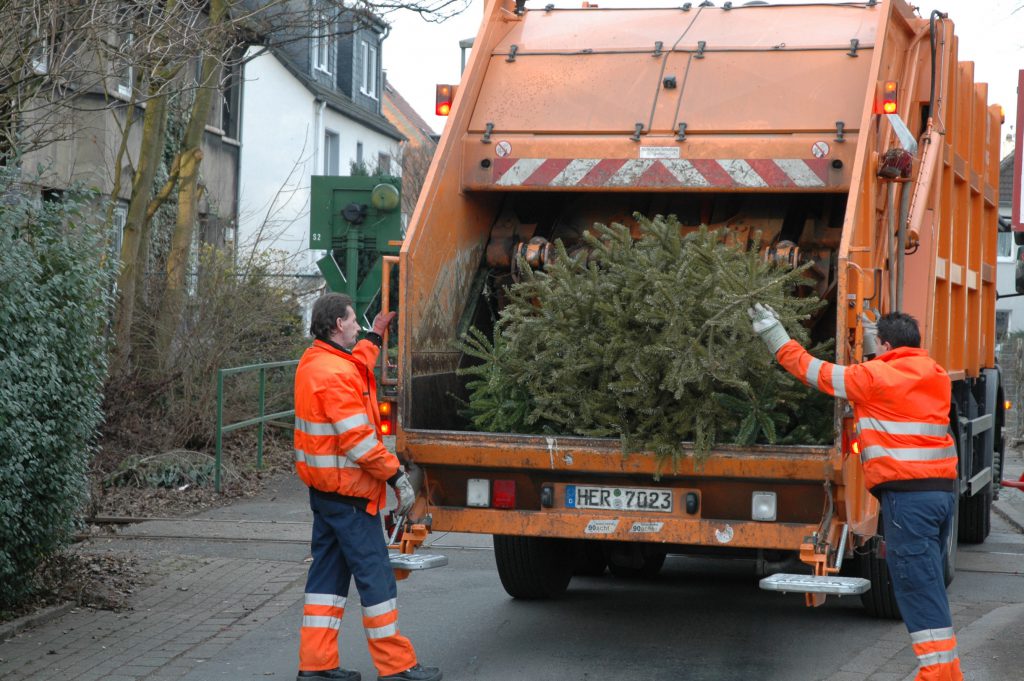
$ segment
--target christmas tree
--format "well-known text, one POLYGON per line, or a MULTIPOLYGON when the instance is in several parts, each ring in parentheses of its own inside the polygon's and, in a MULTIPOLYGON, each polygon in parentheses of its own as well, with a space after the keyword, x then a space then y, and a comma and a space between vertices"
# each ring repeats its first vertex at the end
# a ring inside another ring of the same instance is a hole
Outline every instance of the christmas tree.
POLYGON ((470 397, 464 411, 475 427, 483 431, 619 437, 624 453, 651 451, 667 464, 686 454, 679 444, 692 441, 692 455, 701 462, 717 443, 791 442, 813 444, 833 439, 832 403, 782 371, 752 329, 746 310, 755 302, 772 305, 792 337, 806 345, 810 336, 801 323, 823 304, 822 300, 791 295, 803 273, 765 260, 755 247, 746 251, 724 242, 724 235, 704 228, 683 236, 675 216, 648 218, 638 215, 640 237, 634 240, 624 225, 597 225, 583 237, 587 248, 568 253, 563 242, 555 242, 556 256, 545 270, 534 272, 522 264, 523 279, 509 288, 491 337, 472 327, 460 349, 480 363, 462 370, 470 397))

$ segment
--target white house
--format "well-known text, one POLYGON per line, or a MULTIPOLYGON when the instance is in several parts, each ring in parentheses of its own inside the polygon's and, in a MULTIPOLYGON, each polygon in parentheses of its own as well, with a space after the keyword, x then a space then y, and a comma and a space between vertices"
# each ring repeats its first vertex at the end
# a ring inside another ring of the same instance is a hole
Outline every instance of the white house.
MULTIPOLYGON (((997 300, 997 333, 1000 340, 1003 334, 1024 331, 1024 296, 1015 296, 1015 282, 1016 262, 1022 247, 1015 242, 1014 235, 1011 231, 1000 231, 999 238, 997 273, 997 291, 1000 296, 1007 296, 997 300)), ((1011 212, 1014 162, 1014 154, 1012 153, 1002 159, 1000 166, 1000 198, 999 215, 1002 222, 1008 226, 1011 212)))
POLYGON ((399 150, 404 137, 381 113, 381 46, 385 26, 372 19, 319 18, 310 37, 285 36, 278 47, 252 47, 244 70, 239 191, 239 258, 256 251, 271 252, 294 276, 317 275, 316 262, 325 252, 308 250, 310 181, 312 175, 350 175, 353 164, 360 164, 371 172, 382 171, 400 175, 399 150))

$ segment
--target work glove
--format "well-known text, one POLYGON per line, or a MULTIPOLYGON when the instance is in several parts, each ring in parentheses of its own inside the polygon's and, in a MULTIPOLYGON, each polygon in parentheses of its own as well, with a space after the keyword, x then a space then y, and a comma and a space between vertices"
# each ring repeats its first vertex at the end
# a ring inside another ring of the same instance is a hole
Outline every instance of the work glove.
POLYGON ((769 305, 763 305, 758 302, 747 311, 751 319, 754 332, 759 335, 773 355, 787 342, 791 339, 774 311, 769 305))
POLYGON ((877 339, 877 326, 876 322, 869 319, 866 315, 862 314, 861 319, 863 332, 862 335, 862 346, 864 355, 877 355, 879 350, 877 339))
POLYGON ((398 500, 398 505, 396 511, 396 516, 406 516, 414 504, 416 495, 411 481, 404 469, 400 468, 399 474, 392 484, 394 490, 398 500))

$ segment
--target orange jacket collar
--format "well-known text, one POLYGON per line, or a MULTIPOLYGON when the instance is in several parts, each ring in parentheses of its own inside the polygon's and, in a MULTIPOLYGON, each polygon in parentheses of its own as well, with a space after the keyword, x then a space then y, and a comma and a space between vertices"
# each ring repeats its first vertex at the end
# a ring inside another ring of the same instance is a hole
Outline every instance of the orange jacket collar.
POLYGON ((875 360, 886 361, 886 362, 907 357, 912 357, 927 356, 927 350, 920 348, 901 346, 884 353, 876 357, 875 360))

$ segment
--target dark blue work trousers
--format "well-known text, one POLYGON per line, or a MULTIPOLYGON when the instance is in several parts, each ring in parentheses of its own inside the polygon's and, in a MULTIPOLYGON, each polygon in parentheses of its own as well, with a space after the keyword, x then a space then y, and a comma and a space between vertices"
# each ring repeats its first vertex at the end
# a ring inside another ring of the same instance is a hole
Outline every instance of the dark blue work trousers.
POLYGON ((897 604, 910 634, 919 665, 918 680, 961 679, 955 639, 944 578, 944 570, 954 519, 954 504, 958 502, 953 492, 935 491, 884 491, 880 493, 886 550, 886 560, 897 604))

